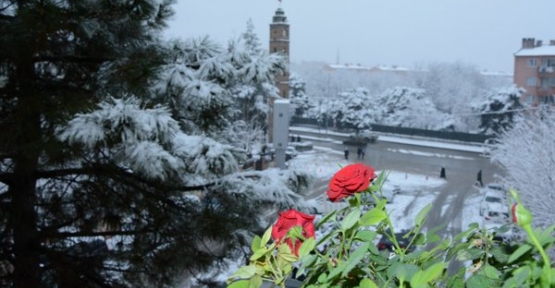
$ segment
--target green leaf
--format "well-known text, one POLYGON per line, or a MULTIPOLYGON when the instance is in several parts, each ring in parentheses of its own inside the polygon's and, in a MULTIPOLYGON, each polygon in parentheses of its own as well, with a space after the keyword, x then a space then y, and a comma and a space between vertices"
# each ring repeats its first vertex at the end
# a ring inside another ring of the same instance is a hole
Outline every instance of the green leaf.
POLYGON ((359 247, 351 254, 350 255, 347 262, 348 264, 345 268, 342 273, 343 278, 344 277, 364 258, 368 249, 371 244, 371 243, 366 242, 359 247))
POLYGON ((451 275, 448 279, 446 288, 464 288, 465 286, 464 282, 466 270, 466 267, 462 267, 456 274, 457 275, 451 275))
MULTIPOLYGON (((428 283, 438 279, 442 275, 444 270, 446 266, 446 262, 440 262, 434 264, 423 271, 416 272, 410 280, 411 287, 418 287, 423 286, 428 283)), ((473 287, 478 287, 476 286, 470 286, 473 287)))
POLYGON ((236 281, 227 286, 227 288, 248 288, 249 286, 249 280, 239 280, 237 281, 236 281))
POLYGON ((255 266, 251 264, 251 265, 241 267, 240 269, 231 276, 229 277, 232 278, 238 277, 241 278, 249 278, 256 274, 256 268, 255 266))
POLYGON ((490 252, 492 255, 498 262, 503 263, 507 263, 509 256, 505 251, 503 247, 497 245, 491 248, 490 252))
POLYGON ((299 259, 292 253, 280 253, 279 256, 280 257, 286 261, 290 263, 296 262, 299 259))
POLYGON ((377 234, 376 232, 368 230, 360 230, 356 232, 355 239, 360 240, 364 242, 371 242, 376 238, 377 234))
POLYGON ((432 203, 429 203, 429 204, 422 208, 420 212, 417 215, 415 219, 415 224, 417 227, 421 227, 425 221, 429 212, 430 211, 432 207, 432 203))
POLYGON ((261 242, 261 238, 257 235, 255 235, 253 240, 251 244, 251 248, 253 252, 257 251, 260 247, 261 242))
POLYGON ((433 243, 441 241, 442 239, 438 234, 437 232, 441 229, 444 228, 445 225, 440 225, 428 230, 428 231, 426 234, 426 243, 433 243))
POLYGON ((386 219, 387 215, 386 214, 383 210, 375 208, 373 208, 364 214, 359 221, 362 226, 369 226, 374 225, 380 222, 385 219, 386 219))
POLYGON ((498 286, 494 286, 496 281, 493 280, 483 275, 477 274, 475 274, 468 278, 468 279, 466 283, 466 287, 496 287, 498 286))
POLYGON ((326 273, 322 273, 318 276, 317 280, 319 283, 323 283, 327 282, 327 275, 326 273))
POLYGON ((361 280, 359 284, 359 288, 379 288, 372 280, 365 278, 361 280))
POLYGON ((473 248, 468 249, 464 250, 460 250, 457 254, 457 259, 461 261, 472 260, 482 257, 485 253, 485 251, 481 249, 473 247, 473 248))
POLYGON ((262 237, 261 239, 261 243, 262 245, 266 245, 268 242, 271 236, 272 229, 271 225, 265 232, 262 237))
POLYGON ((258 288, 262 286, 262 280, 261 275, 254 275, 254 276, 250 278, 248 288, 258 288))
POLYGON ((254 253, 250 258, 251 261, 254 261, 260 258, 266 254, 266 253, 270 251, 265 248, 267 247, 262 247, 255 251, 254 253))
POLYGON ((517 250, 510 255, 508 260, 507 263, 509 263, 513 262, 519 258, 521 256, 527 252, 532 248, 529 244, 523 243, 517 250))
POLYGON ((491 279, 495 279, 495 280, 499 279, 500 273, 499 271, 490 265, 487 265, 487 264, 482 267, 481 271, 483 271, 483 275, 491 279))
POLYGON ((419 273, 419 269, 416 265, 412 264, 399 264, 395 271, 395 276, 399 279, 403 279, 406 281, 410 280, 418 271, 419 273))
POLYGON ((337 266, 333 269, 331 271, 327 278, 330 279, 331 279, 336 276, 343 272, 346 267, 347 267, 348 263, 344 262, 343 262, 337 266))
POLYGON ((360 208, 356 207, 355 207, 343 220, 341 224, 341 229, 344 231, 349 229, 355 225, 360 217, 360 208))
POLYGON ((310 254, 310 252, 314 250, 315 245, 315 241, 314 237, 311 237, 302 242, 300 249, 299 247, 299 258, 304 256, 310 254))

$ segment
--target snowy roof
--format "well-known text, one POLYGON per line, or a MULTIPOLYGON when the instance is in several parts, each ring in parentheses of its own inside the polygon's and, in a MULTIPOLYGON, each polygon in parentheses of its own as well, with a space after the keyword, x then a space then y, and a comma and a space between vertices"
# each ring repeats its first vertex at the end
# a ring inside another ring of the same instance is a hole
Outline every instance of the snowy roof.
POLYGON ((278 99, 274 100, 274 103, 284 103, 289 104, 290 102, 290 100, 288 99, 278 99))
POLYGON ((348 64, 330 64, 326 65, 330 68, 335 69, 343 69, 364 70, 372 70, 393 71, 409 71, 410 69, 406 67, 394 65, 378 65, 373 67, 369 67, 363 66, 359 64, 352 64, 346 63, 348 64))
POLYGON ((512 77, 513 75, 513 74, 503 71, 497 71, 481 70, 480 73, 481 75, 488 76, 503 76, 512 77))
POLYGON ((525 48, 521 49, 514 54, 516 56, 555 56, 555 45, 545 45, 541 46, 532 48, 525 48))

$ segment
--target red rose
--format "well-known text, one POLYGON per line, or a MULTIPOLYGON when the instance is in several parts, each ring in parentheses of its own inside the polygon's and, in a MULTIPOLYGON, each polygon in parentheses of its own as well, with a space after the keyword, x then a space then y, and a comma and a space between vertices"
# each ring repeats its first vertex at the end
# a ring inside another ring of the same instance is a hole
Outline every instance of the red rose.
POLYGON ((341 199, 352 195, 358 192, 364 191, 369 186, 371 181, 376 178, 375 171, 372 167, 358 163, 345 166, 334 175, 329 184, 329 189, 327 190, 327 194, 331 202, 336 202, 341 199))
MULTIPOLYGON (((279 242, 283 240, 289 230, 296 226, 301 226, 302 230, 302 235, 306 238, 314 237, 315 233, 315 227, 313 221, 315 217, 310 215, 305 214, 292 209, 281 213, 276 223, 272 228, 272 237, 274 240, 274 242, 279 242)), ((285 241, 290 248, 293 253, 298 256, 298 251, 301 245, 301 241, 297 239, 294 246, 293 245, 291 239, 287 238, 285 241)))

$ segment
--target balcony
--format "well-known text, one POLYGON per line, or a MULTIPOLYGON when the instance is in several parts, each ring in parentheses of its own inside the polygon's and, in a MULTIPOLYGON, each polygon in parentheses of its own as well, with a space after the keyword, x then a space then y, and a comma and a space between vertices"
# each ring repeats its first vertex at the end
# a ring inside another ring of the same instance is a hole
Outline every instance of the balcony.
POLYGON ((555 71, 555 67, 551 66, 543 66, 543 65, 539 67, 538 70, 539 73, 546 74, 554 73, 555 71))

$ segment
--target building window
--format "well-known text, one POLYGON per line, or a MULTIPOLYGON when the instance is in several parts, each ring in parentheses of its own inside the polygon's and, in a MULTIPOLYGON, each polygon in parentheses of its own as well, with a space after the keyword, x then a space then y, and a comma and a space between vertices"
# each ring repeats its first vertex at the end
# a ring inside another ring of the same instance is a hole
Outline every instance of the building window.
POLYGON ((527 86, 536 86, 537 84, 537 82, 536 77, 528 77, 527 80, 527 86))
POLYGON ((529 58, 528 61, 528 67, 533 68, 537 67, 537 59, 535 58, 529 58))
POLYGON ((550 95, 546 96, 541 97, 542 103, 545 104, 551 104, 555 103, 554 98, 554 96, 550 95))
POLYGON ((526 103, 531 104, 535 103, 534 102, 534 95, 527 95, 526 98, 526 103))
POLYGON ((273 51, 273 53, 277 52, 277 50, 274 46, 273 51))
POLYGON ((545 59, 544 62, 545 63, 544 66, 549 67, 555 67, 555 58, 548 58, 550 59, 545 59))

